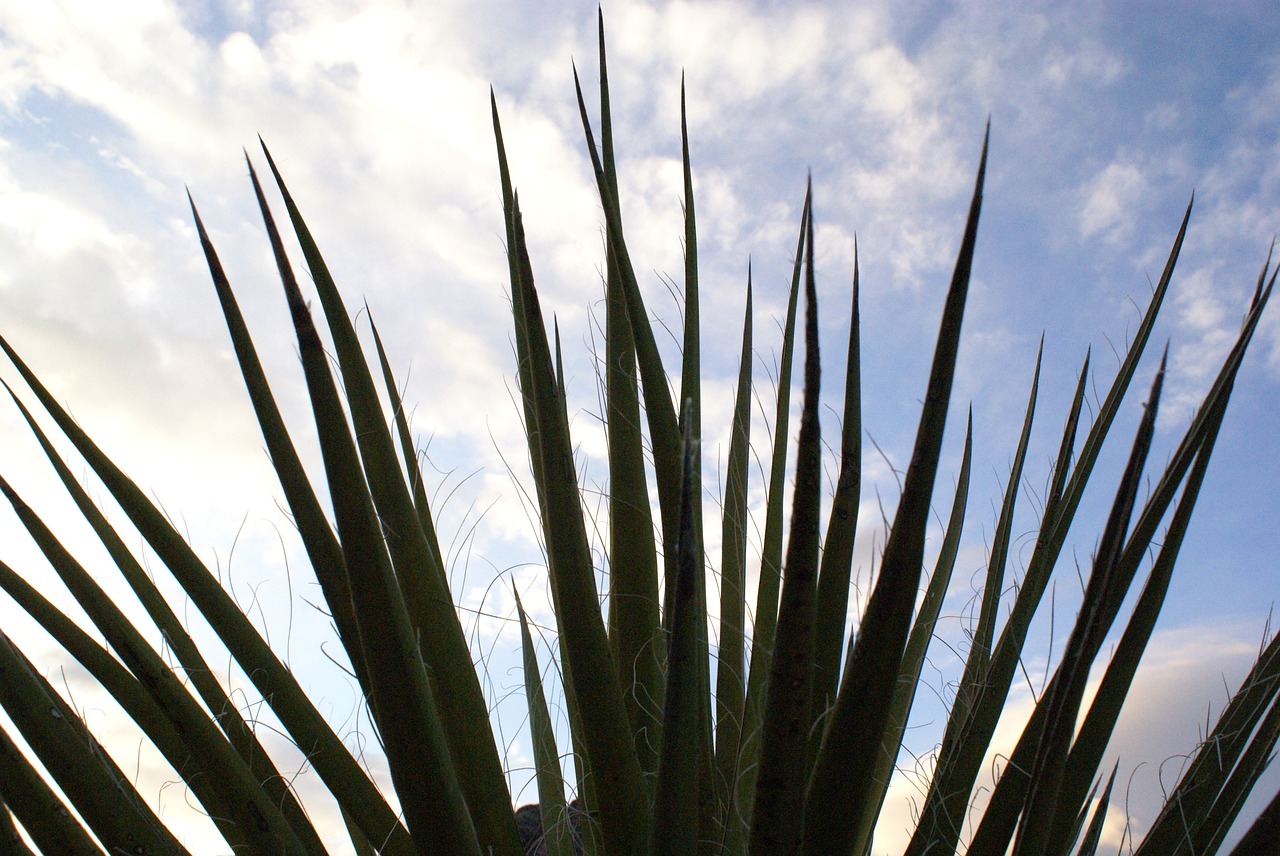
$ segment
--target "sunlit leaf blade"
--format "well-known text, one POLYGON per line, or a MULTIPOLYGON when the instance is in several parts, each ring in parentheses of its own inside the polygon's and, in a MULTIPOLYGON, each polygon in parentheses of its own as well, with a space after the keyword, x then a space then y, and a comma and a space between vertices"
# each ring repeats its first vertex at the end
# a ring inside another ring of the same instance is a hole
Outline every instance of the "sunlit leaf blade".
POLYGON ((676 591, 670 602, 673 610, 668 651, 666 692, 661 757, 655 794, 651 851, 655 856, 688 856, 696 851, 699 842, 700 816, 711 795, 702 791, 699 775, 702 721, 702 670, 705 660, 706 616, 698 601, 701 564, 697 551, 696 519, 693 510, 695 500, 693 472, 696 460, 690 406, 686 404, 683 414, 685 429, 684 468, 676 591))
MULTIPOLYGON (((43 766, 94 835, 111 852, 188 854, 137 792, 130 781, 88 731, 74 711, 35 669, 5 634, 0 631, 0 705, 43 766)), ((284 842, 277 841, 275 852, 303 852, 279 849, 284 842)))
POLYGON ((835 708, 826 731, 806 802, 803 852, 809 856, 848 852, 856 829, 841 813, 829 810, 833 804, 862 808, 873 785, 866 773, 875 766, 911 623, 920 578, 929 508, 941 449, 980 214, 989 138, 985 136, 964 234, 943 311, 937 344, 914 447, 895 519, 887 540, 879 576, 868 603, 846 664, 835 708))
MULTIPOLYGON (((1030 776, 1030 784, 1015 841, 1014 856, 1040 856, 1048 851, 1065 768, 1091 666, 1102 644, 1109 622, 1104 616, 1105 603, 1124 585, 1117 570, 1155 430, 1155 420, 1165 373, 1165 363, 1162 359, 1123 475, 1099 544, 1078 617, 1063 653, 1056 680, 1044 700, 1046 706, 1045 721, 1030 776)), ((1075 815, 1075 806, 1068 809, 1075 815)))
POLYGON ((0 851, 25 856, 31 852, 19 836, 12 820, 16 817, 40 852, 94 856, 102 851, 11 738, 6 729, 0 729, 0 797, 6 806, 0 809, 7 821, 0 831, 0 851))
POLYGON ((971 411, 967 423, 965 445, 950 516, 946 527, 935 567, 917 613, 904 653, 900 677, 894 693, 880 753, 870 774, 873 787, 861 813, 851 853, 869 854, 875 827, 890 786, 899 750, 901 746, 929 648, 950 582, 960 544, 967 503, 972 455, 972 415, 971 411))
POLYGON ((861 487, 861 462, 862 446, 859 285, 857 246, 855 240, 849 336, 845 370, 845 386, 838 476, 822 550, 815 619, 813 716, 820 719, 834 701, 838 687, 841 656, 844 650, 845 628, 861 487))
POLYGON ((777 400, 774 423, 760 567, 745 696, 740 729, 741 738, 731 804, 727 808, 726 849, 735 856, 746 852, 748 825, 751 816, 760 746, 761 726, 776 627, 781 575, 790 393, 795 330, 810 199, 806 193, 796 249, 777 378, 777 400))
POLYGON ((580 737, 587 755, 606 856, 640 853, 648 850, 649 810, 631 730, 621 695, 621 687, 600 612, 561 390, 558 385, 531 271, 518 200, 512 211, 514 242, 509 251, 516 256, 518 275, 511 288, 521 293, 520 303, 525 314, 523 329, 530 368, 526 376, 533 387, 524 393, 531 396, 534 421, 527 430, 537 441, 535 453, 540 459, 542 511, 554 605, 560 626, 562 652, 569 676, 590 675, 591 680, 574 681, 580 737))
POLYGON ((543 689, 540 670, 525 612, 517 591, 515 595, 521 631, 523 668, 541 816, 545 845, 548 856, 572 856, 573 851, 559 754, 556 744, 553 725, 543 689))
POLYGON ((735 395, 729 453, 725 469, 722 535, 720 620, 717 659, 716 694, 716 779, 717 799, 724 813, 722 821, 727 826, 738 822, 730 813, 731 797, 736 780, 738 755, 742 734, 742 720, 745 691, 745 572, 747 541, 747 472, 750 428, 752 337, 752 281, 749 269, 737 387, 735 395))
POLYGON ((981 692, 969 712, 949 718, 938 754, 935 771, 921 809, 921 818, 905 856, 922 856, 937 846, 949 852, 956 847, 969 799, 1014 678, 1030 624, 1045 592, 1096 460, 1147 343, 1170 283, 1192 210, 1188 204, 1163 271, 1119 369, 1076 458, 1075 466, 1067 474, 1067 464, 1073 457, 1073 444, 1086 377, 1083 373, 1066 427, 1051 487, 1034 548, 1012 608, 996 644, 981 692))

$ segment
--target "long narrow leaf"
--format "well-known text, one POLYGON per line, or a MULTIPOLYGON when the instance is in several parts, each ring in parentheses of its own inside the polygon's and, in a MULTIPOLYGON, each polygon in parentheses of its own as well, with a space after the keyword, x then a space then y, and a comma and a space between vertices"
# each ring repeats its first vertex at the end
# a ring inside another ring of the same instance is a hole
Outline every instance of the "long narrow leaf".
POLYGON ((335 347, 367 487, 364 493, 372 498, 399 587, 424 656, 441 693, 451 703, 439 707, 444 734, 468 808, 483 847, 494 846, 497 856, 518 856, 519 850, 509 793, 479 680, 444 574, 428 543, 398 460, 372 375, 330 272, 266 145, 262 147, 312 275, 335 347))
POLYGON ((813 213, 810 204, 805 234, 804 270, 806 311, 803 404, 797 451, 795 485, 780 607, 763 719, 760 755, 748 852, 753 856, 790 856, 800 845, 804 812, 803 794, 809 770, 807 763, 813 687, 814 631, 819 553, 821 478, 821 444, 819 420, 820 364, 815 276, 813 213))
POLYGON ((564 796, 564 785, 560 765, 560 757, 556 745, 553 726, 542 685, 538 663, 528 625, 527 617, 517 591, 515 595, 521 631, 523 667, 538 791, 540 818, 547 856, 572 856, 573 850, 569 827, 569 815, 564 796))
POLYGON ((422 530, 437 567, 443 569, 445 565, 434 524, 416 451, 409 428, 408 418, 403 401, 396 387, 390 363, 371 313, 366 306, 370 321, 370 325, 387 395, 393 406, 393 416, 406 473, 408 473, 415 507, 422 530))
POLYGON ((752 339, 752 283, 749 269, 737 387, 735 395, 730 445, 726 469, 722 526, 721 593, 716 685, 716 785, 725 829, 735 822, 731 816, 732 795, 736 782, 738 754, 742 736, 742 720, 745 695, 745 568, 747 537, 747 470, 750 439, 750 414, 752 339))
POLYGON ((935 636, 936 626, 950 582, 960 544, 968 495, 972 457, 972 412, 967 423, 965 445, 951 513, 944 534, 935 568, 923 597, 904 652, 900 677, 894 693, 880 753, 870 775, 874 787, 863 809, 851 853, 869 854, 875 827, 885 800, 915 697, 930 644, 935 636))
POLYGON ((690 403, 684 409, 685 439, 679 558, 668 654, 662 749, 654 806, 651 851, 655 856, 690 856, 698 847, 702 808, 710 802, 711 795, 703 790, 699 777, 702 721, 702 669, 705 663, 706 616, 698 601, 701 563, 697 554, 696 518, 693 509, 695 499, 693 474, 696 458, 690 403))
POLYGON ((1106 819, 1113 787, 1118 767, 1118 763, 1113 768, 1103 793, 1093 811, 1093 815, 1076 856, 1095 856, 1099 844, 1106 819))
MULTIPOLYGON (((539 517, 546 520, 544 511, 547 507, 546 478, 537 423, 535 360, 530 350, 531 337, 529 327, 532 316, 528 298, 531 291, 521 284, 533 280, 527 252, 517 250, 516 215, 519 202, 512 183, 495 97, 491 91, 491 109, 501 186, 506 233, 519 392, 539 517)), ((599 845, 595 817, 595 782, 590 773, 590 760, 586 750, 573 666, 569 657, 561 656, 561 666, 566 705, 568 710, 579 794, 586 807, 583 835, 584 856, 596 856, 599 845)), ((548 549, 548 570, 553 573, 554 563, 548 547, 550 539, 546 532, 544 523, 544 549, 548 549)), ((551 585, 552 603, 559 615, 557 587, 551 585)))
POLYGON ((725 849, 732 856, 741 856, 746 850, 760 748, 761 728, 776 627, 781 575, 790 393, 796 319, 801 282, 803 252, 811 200, 806 193, 797 244, 778 370, 776 403, 760 567, 745 696, 742 709, 740 739, 732 800, 726 811, 725 849))
POLYGON ((1184 840, 1188 829, 1194 828, 1207 813, 1241 754, 1245 751, 1257 726, 1280 692, 1280 635, 1276 635, 1267 645, 1220 715, 1214 728, 1197 750, 1162 810, 1135 851, 1136 856, 1174 852, 1180 842, 1184 840))
MULTIPOLYGON (((174 722, 138 679, 106 650, 6 564, 0 561, 0 587, 93 676, 138 726, 184 781, 218 827, 220 833, 232 848, 249 846, 225 803, 225 792, 196 760, 174 722)), ((21 804, 9 800, 16 810, 29 805, 28 799, 35 799, 44 805, 48 800, 34 792, 28 797, 24 785, 21 804)), ((55 829, 61 826, 52 816, 47 820, 55 829)), ((22 776, 21 770, 15 770, 14 775, 22 776)), ((50 852, 63 852, 56 847, 50 852)))
MULTIPOLYGON (((1123 706, 1124 701, 1141 657, 1152 634, 1169 585, 1175 563, 1204 477, 1217 435, 1217 424, 1205 439, 1197 457, 1149 575, 1095 695, 1074 739, 1063 782, 1058 828, 1064 827, 1066 810, 1079 802, 1087 778, 1094 775, 1123 706)), ((1224 411, 1219 408, 1219 423, 1224 411)))
MULTIPOLYGON (((1066 829, 1078 813, 1084 792, 1096 772, 1159 612, 1211 452, 1218 425, 1225 410, 1225 401, 1219 400, 1215 418, 1206 423, 1209 430, 1146 583, 1074 741, 1064 775, 1054 833, 1048 838, 1057 853, 1065 850, 1066 829)), ((1011 755, 970 844, 971 854, 1004 854, 1012 837, 1030 780, 1030 772, 1044 725, 1048 692, 1038 705, 1011 755)), ((1100 619, 1109 628, 1112 616, 1105 605, 1100 619)), ((1058 679, 1056 673, 1049 686, 1054 688, 1058 679)))
POLYGON ((1005 625, 1001 631, 974 706, 948 720, 936 763, 936 771, 921 809, 921 819, 904 856, 921 856, 937 847, 949 852, 957 846, 969 797, 985 757, 1017 669, 1030 625, 1043 596, 1102 446, 1146 346, 1173 275, 1192 210, 1188 204, 1163 271, 1124 358, 1078 454, 1074 468, 1068 474, 1086 375, 1082 374, 1073 409, 1067 421, 1049 495, 1030 561, 1005 625))
POLYGON ((835 700, 839 680, 840 660, 843 653, 854 545, 856 540, 861 478, 862 430, 861 407, 859 283, 857 246, 855 240, 849 336, 847 352, 839 470, 823 547, 818 586, 815 637, 814 694, 812 711, 815 718, 821 716, 835 700))
POLYGON ((370 703, 378 722, 391 773, 411 836, 421 852, 448 854, 480 854, 480 848, 450 756, 409 614, 384 544, 382 526, 376 514, 321 341, 295 280, 282 278, 304 368, 340 540, 350 576, 353 605, 366 658, 378 657, 378 666, 370 669, 372 692, 370 703))
MULTIPOLYGON (((192 214, 245 384, 275 471, 342 642, 363 690, 368 693, 368 672, 351 603, 349 582, 340 545, 325 515, 282 418, 226 274, 193 200, 191 200, 192 214)), ((268 233, 279 260, 283 254, 276 231, 269 228, 268 233)), ((256 181, 254 187, 260 206, 266 206, 256 181)))
POLYGON ((14 816, 20 822, 40 852, 67 854, 75 856, 103 856, 103 852, 16 744, 5 729, 0 729, 0 795, 5 805, 2 810, 7 823, 0 833, 0 846, 7 853, 26 855, 30 853, 13 825, 14 816))
MULTIPOLYGON (((1021 434, 1007 481, 989 557, 978 622, 974 630, 971 652, 960 685, 967 690, 980 685, 986 680, 993 645, 995 624, 1012 535, 1013 521, 1036 407, 1043 353, 1043 335, 1038 352, 1021 434)), ((965 701, 972 700, 967 691, 965 701)))
POLYGON ((606 220, 608 248, 613 254, 623 285, 637 353, 637 359, 654 457, 668 591, 673 585, 675 548, 678 532, 680 451, 679 429, 665 372, 623 235, 620 208, 615 189, 616 177, 611 179, 596 149, 576 68, 574 78, 582 123, 606 220))
POLYGON ((681 412, 686 445, 692 440, 692 457, 686 456, 684 478, 689 480, 692 498, 690 512, 693 529, 692 552, 696 566, 695 594, 703 631, 698 638, 698 750, 697 755, 700 799, 699 808, 699 854, 713 856, 715 842, 719 840, 723 821, 724 803, 716 798, 710 671, 710 650, 706 628, 708 611, 702 503, 700 329, 697 236, 684 81, 681 77, 681 129, 684 205, 685 293, 681 393, 681 412))
POLYGON ((1102 615, 1105 603, 1122 584, 1118 579, 1117 566, 1134 508, 1155 429, 1155 420, 1165 372, 1165 360, 1161 361, 1131 453, 1100 541, 1080 612, 1064 651, 1057 681, 1047 697, 1044 729, 1031 772, 1031 782, 1015 843, 1014 856, 1044 854, 1049 848, 1065 768, 1091 666, 1105 635, 1107 622, 1102 615))
POLYGON ((1280 840, 1280 792, 1278 792, 1254 821, 1244 835, 1232 850, 1230 856, 1249 856, 1266 852, 1266 848, 1272 846, 1276 840, 1280 840))
MULTIPOLYGON (((261 746, 249 734, 250 744, 241 755, 139 632, 87 572, 63 546, 30 507, 0 477, 0 490, 57 574, 124 663, 149 690, 180 732, 200 764, 220 779, 230 816, 256 847, 268 846, 298 853, 325 853, 324 848, 293 794, 286 789, 284 780, 261 746)), ((233 707, 220 718, 229 733, 238 714, 233 707)))
POLYGON ((1280 736, 1280 706, 1273 698, 1270 708, 1229 777, 1222 786, 1216 799, 1200 825, 1191 844, 1191 851, 1197 853, 1216 853, 1238 816, 1258 780, 1274 758, 1275 749, 1280 736))
POLYGON ((518 200, 512 209, 514 243, 510 249, 517 259, 518 279, 511 285, 520 292, 526 317, 523 327, 526 337, 534 421, 528 430, 537 440, 536 452, 541 459, 542 511, 555 609, 560 622, 562 649, 571 675, 591 675, 591 681, 574 682, 581 731, 594 784, 605 856, 621 856, 648 850, 649 810, 639 772, 639 763, 621 695, 621 687, 599 610, 592 563, 586 535, 564 407, 533 282, 518 200))
POLYGON ((189 854, 150 809, 106 751, 97 742, 74 711, 35 669, 4 632, 0 632, 0 704, 41 763, 95 836, 109 852, 189 854))
MULTIPOLYGON (((237 801, 220 817, 235 818, 240 812, 233 807, 258 799, 281 808, 286 822, 311 852, 323 852, 324 848, 298 800, 232 701, 190 636, 149 577, 88 496, 23 403, 9 390, 12 398, 65 487, 160 630, 218 727, 212 729, 209 719, 158 656, 83 568, 66 552, 43 522, 0 478, 0 483, 24 524, 78 602, 153 695, 153 700, 167 711, 166 715, 193 744, 194 754, 206 768, 228 778, 237 801), (223 746, 219 727, 230 741, 230 747, 223 746)), ((181 771, 183 760, 172 746, 169 760, 181 771)), ((226 800, 209 795, 206 782, 202 788, 218 807, 226 800)))
POLYGON ((648 774, 656 773, 662 736, 661 705, 664 694, 665 638, 661 629, 655 532, 646 481, 633 341, 621 282, 610 252, 606 285, 606 394, 609 473, 610 578, 609 639, 626 693, 625 697, 641 767, 648 774))
POLYGON ((839 693, 806 800, 804 852, 809 856, 849 850, 856 828, 830 805, 846 805, 860 812, 873 785, 867 774, 874 766, 888 718, 889 707, 910 628, 921 571, 926 526, 946 420, 981 206, 990 131, 984 141, 964 234, 943 311, 940 330, 914 448, 895 519, 886 544, 880 574, 870 598, 846 665, 839 693))

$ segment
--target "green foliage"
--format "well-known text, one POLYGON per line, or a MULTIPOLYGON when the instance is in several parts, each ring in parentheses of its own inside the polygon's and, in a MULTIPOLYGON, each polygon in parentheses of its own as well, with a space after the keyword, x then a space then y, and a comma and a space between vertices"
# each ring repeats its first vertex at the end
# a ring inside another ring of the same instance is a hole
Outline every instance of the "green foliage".
MULTIPOLYGON (((525 613, 518 608, 546 853, 635 854, 868 854, 962 538, 972 450, 972 417, 953 497, 935 494, 983 198, 986 141, 942 316, 913 452, 871 594, 850 642, 846 626, 861 477, 861 371, 856 259, 835 494, 824 522, 819 415, 820 367, 811 191, 804 200, 781 350, 757 592, 746 592, 753 289, 749 278, 721 517, 708 522, 702 511, 697 234, 687 130, 684 124, 685 322, 678 393, 673 395, 623 233, 601 23, 599 145, 580 85, 577 98, 605 221, 605 409, 609 447, 608 528, 610 592, 598 591, 564 388, 559 342, 544 321, 519 204, 493 99, 520 397, 554 610, 572 746, 558 747, 525 613), (719 628, 713 685, 704 526, 721 527, 719 628), (785 513, 791 381, 797 341, 803 343, 802 398, 789 518, 785 513), (922 599, 927 518, 944 501, 952 508, 922 599), (560 758, 568 750, 583 811, 568 806, 560 758)), ((388 762, 395 803, 380 791, 271 648, 165 516, 71 419, 5 339, 0 344, 34 396, 213 629, 339 804, 356 853, 520 856, 523 847, 483 693, 455 607, 403 407, 376 327, 377 375, 283 176, 263 149, 312 279, 335 354, 328 356, 255 173, 249 168, 294 327, 324 465, 323 491, 310 483, 281 417, 224 270, 193 204, 193 215, 244 379, 287 502, 388 762)), ((1003 598, 1014 515, 1036 407, 1038 364, 990 551, 980 610, 908 854, 1095 854, 1116 778, 1099 767, 1160 609, 1240 364, 1276 280, 1268 258, 1240 334, 1172 457, 1160 470, 1146 464, 1165 370, 1157 371, 1065 651, 968 841, 960 836, 1036 612, 1171 282, 1191 211, 1189 205, 1150 303, 1094 420, 1078 443, 1089 362, 1083 365, 1025 574, 1010 603, 1003 598), (1086 702, 1085 684, 1148 553, 1155 556, 1094 697, 1086 702)), ((126 541, 96 507, 16 392, 9 391, 72 497, 177 659, 171 667, 4 480, 0 488, 50 564, 92 620, 109 650, 71 622, 18 574, 0 562, 0 585, 109 691, 184 781, 235 852, 320 854, 341 843, 322 841, 297 798, 126 541)), ((0 703, 58 791, 51 789, 8 733, 0 732, 0 837, 16 843, 15 819, 42 852, 186 852, 69 707, 9 638, 0 634, 0 703)), ((1280 734, 1280 642, 1273 638, 1192 759, 1138 853, 1215 852, 1269 759, 1280 734)), ((1247 840, 1262 840, 1276 824, 1275 800, 1247 840)))

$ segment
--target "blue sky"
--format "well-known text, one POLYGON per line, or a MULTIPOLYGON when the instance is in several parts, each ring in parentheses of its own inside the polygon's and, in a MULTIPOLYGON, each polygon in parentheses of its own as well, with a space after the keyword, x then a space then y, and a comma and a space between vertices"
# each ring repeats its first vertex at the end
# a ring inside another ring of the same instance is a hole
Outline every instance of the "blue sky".
MULTIPOLYGON (((525 474, 513 387, 500 200, 487 94, 495 89, 544 303, 560 321, 585 479, 604 473, 590 337, 599 312, 602 227, 573 98, 571 59, 589 84, 596 72, 594 4, 274 2, 0 2, 0 329, 105 448, 187 528, 194 546, 229 575, 337 720, 356 727, 353 690, 321 655, 327 628, 303 600, 312 588, 248 409, 185 206, 188 186, 210 228, 304 451, 313 454, 296 357, 242 159, 260 133, 273 150, 352 307, 366 300, 405 380, 421 441, 437 474, 437 500, 457 598, 467 607, 510 616, 513 581, 547 617, 539 548, 514 480, 525 474)), ((843 343, 855 233, 861 261, 866 432, 885 453, 866 447, 861 579, 877 546, 878 501, 891 508, 909 449, 943 291, 955 257, 986 119, 992 119, 991 162, 952 414, 974 405, 975 461, 967 533, 948 613, 960 617, 973 594, 1017 437, 1038 341, 1046 335, 1041 401, 1025 486, 1041 489, 1086 346, 1105 391, 1194 189, 1197 200, 1183 257, 1151 349, 1169 341, 1171 367, 1153 461, 1167 457, 1235 332, 1280 216, 1280 16, 1266 3, 674 3, 608 2, 606 13, 624 219, 652 314, 674 325, 681 315, 663 280, 680 277, 679 84, 685 72, 700 235, 708 484, 725 440, 748 259, 756 282, 757 377, 772 365, 806 175, 813 174, 823 343, 832 355, 843 343)), ((1188 748, 1255 652, 1279 587, 1280 320, 1265 317, 1238 386, 1131 718, 1116 736, 1136 828, 1148 821, 1165 759, 1188 748)), ((71 519, 14 408, 0 408, 0 471, 47 519, 71 519)), ((1085 567, 1140 405, 1136 394, 1123 411, 1091 505, 1071 538, 1076 558, 1085 567)), ((476 628, 497 697, 518 685, 510 622, 486 618, 476 628)), ((42 564, 9 516, 0 515, 5 561, 41 580, 42 564)), ((133 756, 136 740, 68 669, 95 726, 133 756)), ((1060 635, 1080 593, 1074 567, 1064 558, 1055 595, 1060 635)), ((2 603, 4 625, 29 634, 29 653, 53 673, 63 660, 2 603)), ((514 768, 528 761, 516 705, 502 717, 514 768)), ((962 423, 953 420, 938 489, 947 491, 959 463, 962 423)), ((1026 500, 1015 531, 1025 560, 1036 504, 1026 500)), ((828 356, 825 383, 834 406, 841 360, 828 356)), ((89 538, 69 525, 64 536, 95 562, 89 538)), ((1155 368, 1149 358, 1134 383, 1144 389, 1155 368)), ((170 789, 166 811, 180 812, 182 798, 170 789)))

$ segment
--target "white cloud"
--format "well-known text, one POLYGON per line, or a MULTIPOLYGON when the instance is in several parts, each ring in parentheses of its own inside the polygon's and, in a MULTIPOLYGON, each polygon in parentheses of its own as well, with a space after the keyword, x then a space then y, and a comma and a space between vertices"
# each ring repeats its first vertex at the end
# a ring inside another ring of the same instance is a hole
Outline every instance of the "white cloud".
POLYGON ((243 32, 234 32, 219 45, 219 54, 229 73, 238 82, 242 81, 249 86, 262 85, 268 81, 269 68, 260 48, 251 35, 243 32))
POLYGON ((1132 234, 1135 216, 1141 208, 1141 198, 1146 189, 1146 180, 1141 169, 1132 164, 1111 163, 1095 176, 1084 191, 1084 202, 1080 217, 1080 229, 1083 237, 1091 237, 1105 231, 1105 237, 1112 242, 1120 242, 1132 234))

